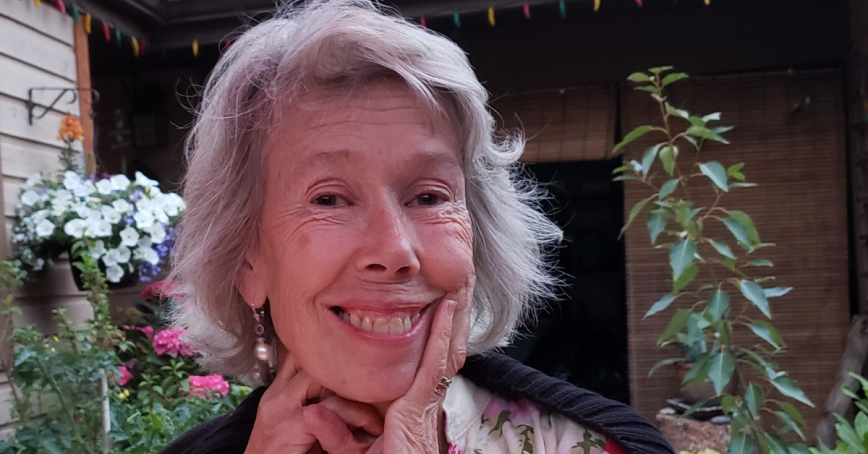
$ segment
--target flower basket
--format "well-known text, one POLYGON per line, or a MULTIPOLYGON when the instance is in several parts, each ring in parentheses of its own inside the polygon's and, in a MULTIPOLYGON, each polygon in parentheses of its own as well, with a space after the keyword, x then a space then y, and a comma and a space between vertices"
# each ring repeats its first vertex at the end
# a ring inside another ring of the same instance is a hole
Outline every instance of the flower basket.
MULTIPOLYGON (((113 290, 133 287, 139 283, 141 277, 137 269, 134 273, 125 273, 119 282, 107 282, 108 289, 113 290)), ((71 267, 70 267, 73 280, 78 290, 83 291, 87 290, 84 285, 82 277, 82 272, 75 263, 81 263, 80 260, 71 260, 70 263, 71 267)), ((100 271, 104 274, 106 273, 106 265, 100 260, 99 267, 100 271)), ((69 256, 74 257, 70 250, 69 256)))

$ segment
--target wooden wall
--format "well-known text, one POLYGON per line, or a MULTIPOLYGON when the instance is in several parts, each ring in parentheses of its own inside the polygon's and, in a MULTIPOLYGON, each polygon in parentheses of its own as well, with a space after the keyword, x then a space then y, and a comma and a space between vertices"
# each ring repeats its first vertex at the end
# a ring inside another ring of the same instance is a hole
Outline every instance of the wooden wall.
MULTIPOLYGON (((733 145, 712 144, 704 150, 702 160, 716 160, 726 165, 745 161, 744 174, 759 187, 735 190, 724 198, 723 207, 742 209, 752 216, 763 240, 778 246, 758 253, 775 264, 776 285, 795 287, 789 295, 772 301, 773 321, 789 345, 789 352, 779 357, 779 365, 800 383, 811 400, 821 408, 803 410, 812 432, 821 414, 821 409, 832 386, 845 342, 849 313, 846 152, 842 76, 838 71, 712 77, 678 84, 672 94, 673 103, 696 113, 722 112, 722 124, 737 126, 727 136, 733 145)), ((647 374, 654 363, 678 353, 655 347, 656 340, 669 320, 673 309, 642 321, 643 315, 658 298, 670 290, 667 251, 651 248, 642 217, 626 236, 629 344, 632 405, 649 418, 665 405, 665 398, 678 396, 678 384, 673 371, 665 368, 650 379, 647 374)), ((625 133, 638 125, 659 123, 657 104, 644 93, 625 87, 622 91, 622 120, 625 133)), ((645 186, 625 183, 625 211, 648 194, 645 186)), ((697 206, 707 206, 714 201, 707 185, 690 189, 699 200, 697 206)), ((640 155, 646 144, 637 143, 628 151, 628 159, 640 155)), ((721 239, 731 237, 720 228, 721 239)))

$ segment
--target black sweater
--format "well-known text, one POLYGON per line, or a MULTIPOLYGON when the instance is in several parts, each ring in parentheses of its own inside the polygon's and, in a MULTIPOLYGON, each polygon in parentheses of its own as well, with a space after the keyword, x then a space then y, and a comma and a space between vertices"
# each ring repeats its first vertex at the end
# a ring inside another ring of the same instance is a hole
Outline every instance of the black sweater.
MULTIPOLYGON (((516 399, 527 398, 544 409, 564 415, 581 425, 613 440, 628 454, 671 454, 675 452, 654 426, 628 406, 602 397, 594 393, 550 377, 501 354, 488 353, 469 358, 460 374, 476 384, 504 397, 516 399)), ((185 434, 159 454, 243 454, 252 431, 259 403, 265 388, 259 388, 251 393, 249 397, 233 412, 201 425, 185 434)))

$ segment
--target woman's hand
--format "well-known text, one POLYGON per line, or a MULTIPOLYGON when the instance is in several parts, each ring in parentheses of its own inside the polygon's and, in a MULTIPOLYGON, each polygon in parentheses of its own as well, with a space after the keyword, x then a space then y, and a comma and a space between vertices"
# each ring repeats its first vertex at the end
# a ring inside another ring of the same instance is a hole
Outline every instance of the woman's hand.
POLYGON ((367 451, 371 444, 359 442, 353 435, 352 429, 361 429, 377 437, 383 433, 383 422, 375 409, 368 405, 346 400, 334 395, 312 380, 307 373, 287 363, 282 367, 275 380, 265 392, 260 403, 253 429, 245 453, 250 454, 305 454, 325 451, 331 454, 359 454, 367 451))
POLYGON ((453 377, 464 364, 467 355, 466 348, 469 335, 474 279, 463 290, 443 298, 434 317, 428 342, 413 383, 407 393, 392 404, 386 412, 385 421, 385 432, 372 446, 369 453, 399 454, 403 453, 426 454, 438 454, 446 451, 444 427, 441 423, 441 412, 443 397, 437 394, 435 390, 443 377, 453 377))

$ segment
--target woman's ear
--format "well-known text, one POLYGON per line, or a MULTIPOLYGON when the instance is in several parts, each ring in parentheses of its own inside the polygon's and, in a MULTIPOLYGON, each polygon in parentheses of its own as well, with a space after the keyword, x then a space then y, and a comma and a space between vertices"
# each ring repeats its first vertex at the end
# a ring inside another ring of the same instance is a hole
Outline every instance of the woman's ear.
POLYGON ((238 287, 239 292, 246 303, 253 309, 259 309, 265 304, 267 297, 263 267, 258 265, 259 261, 249 255, 245 263, 241 278, 238 287))

